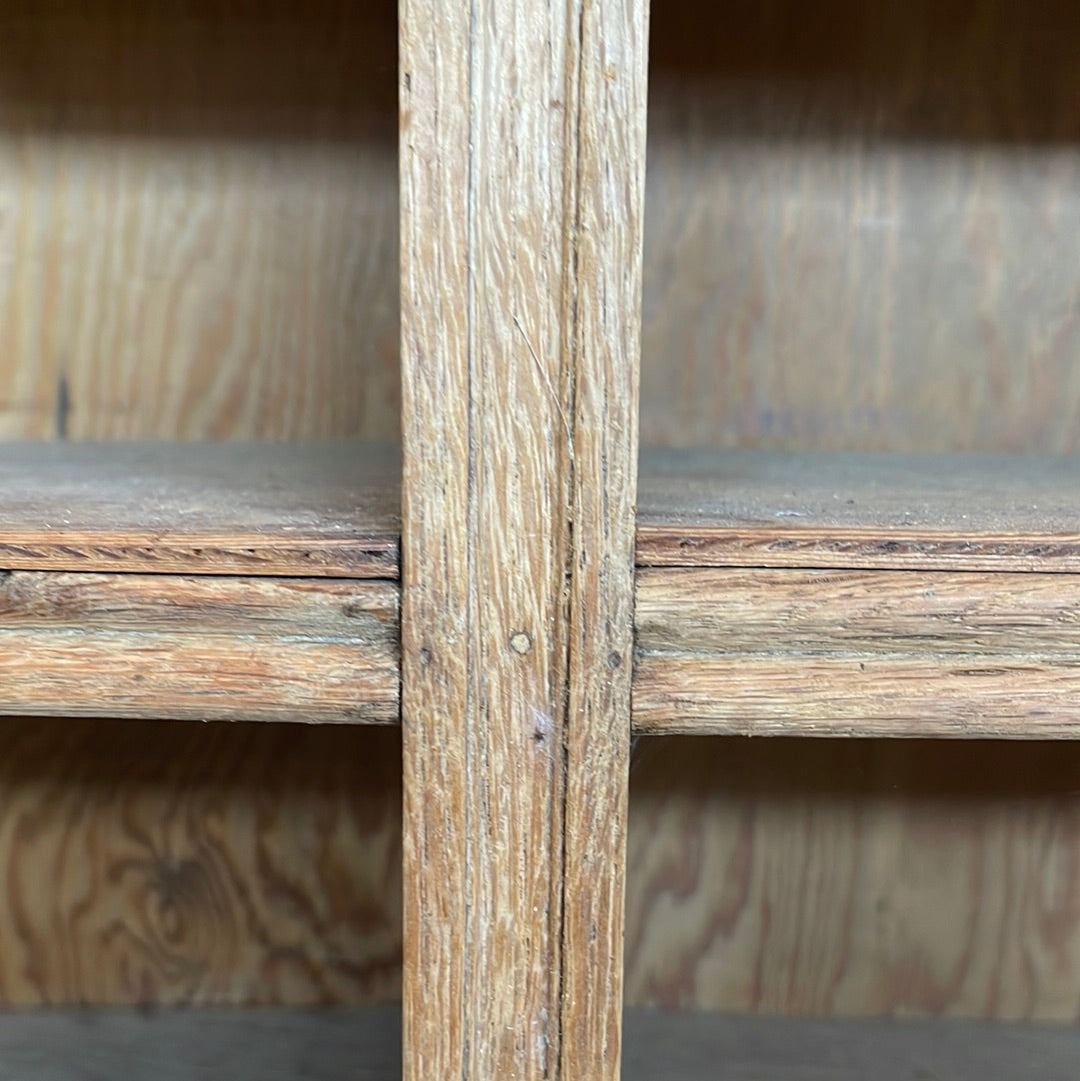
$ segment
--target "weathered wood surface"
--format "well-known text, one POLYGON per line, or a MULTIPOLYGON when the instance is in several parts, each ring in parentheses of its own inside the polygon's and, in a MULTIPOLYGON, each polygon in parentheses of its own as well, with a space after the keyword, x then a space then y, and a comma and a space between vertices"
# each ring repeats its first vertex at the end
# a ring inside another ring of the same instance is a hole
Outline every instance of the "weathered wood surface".
POLYGON ((9 718, 0 723, 0 860, 5 871, 0 903, 0 1002, 5 1007, 109 1004, 254 1006, 392 1002, 400 993, 401 875, 400 852, 400 739, 388 728, 9 718))
POLYGON ((632 766, 627 913, 627 1000, 631 1005, 817 1017, 944 1017, 1077 1023, 1080 998, 1080 916, 1074 901, 1080 886, 1080 743, 1039 741, 833 740, 669 737, 639 739, 632 766))
POLYGON ((1073 42, 1080 39, 1080 8, 1069 0, 1019 4, 988 0, 953 3, 917 0, 887 6, 852 0, 731 1, 684 0, 655 7, 651 60, 643 353, 643 439, 646 444, 766 447, 781 449, 1080 452, 1080 269, 1075 242, 1080 214, 1080 73, 1073 42))
POLYGON ((637 554, 639 565, 668 566, 859 567, 1080 572, 1080 458, 988 455, 914 455, 708 450, 650 450, 642 453, 637 554))
POLYGON ((347 0, 262 0, 256 7, 219 0, 131 4, 118 0, 4 4, 0 26, 0 438, 145 439, 399 439, 395 16, 393 0, 357 4, 347 0))
POLYGON ((400 458, 396 450, 378 444, 99 444, 19 443, 0 445, 0 567, 89 571, 154 571, 180 573, 396 578, 398 573, 400 458))
POLYGON ((159 575, 96 575, 17 571, 0 574, 0 714, 216 720, 397 723, 399 695, 398 588, 395 583, 328 580, 159 575))
POLYGON ((529 0, 482 3, 471 11, 450 0, 409 0, 401 8, 402 353, 404 398, 403 699, 405 779, 405 1077, 410 1078, 618 1078, 632 598, 641 210, 645 121, 646 5, 638 0, 550 6, 529 0))
POLYGON ((634 720, 636 731, 762 734, 1075 738, 1080 732, 1080 576, 986 573, 677 569, 645 569, 638 574, 634 720))

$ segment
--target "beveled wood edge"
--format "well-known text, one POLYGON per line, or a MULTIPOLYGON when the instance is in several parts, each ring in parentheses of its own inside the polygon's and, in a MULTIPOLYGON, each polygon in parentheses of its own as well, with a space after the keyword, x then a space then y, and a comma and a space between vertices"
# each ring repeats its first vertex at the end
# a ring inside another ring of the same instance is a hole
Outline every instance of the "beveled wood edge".
POLYGON ((957 570, 1056 573, 1080 573, 1080 534, 961 534, 912 529, 837 529, 764 527, 757 529, 646 524, 637 528, 636 563, 637 567, 706 568, 739 567, 830 569, 957 570))
POLYGON ((228 576, 260 576, 398 580, 400 540, 397 535, 348 536, 333 539, 322 535, 240 534, 225 536, 219 533, 173 535, 168 533, 139 532, 41 531, 33 534, 0 530, 0 569, 116 573, 208 574, 228 576))

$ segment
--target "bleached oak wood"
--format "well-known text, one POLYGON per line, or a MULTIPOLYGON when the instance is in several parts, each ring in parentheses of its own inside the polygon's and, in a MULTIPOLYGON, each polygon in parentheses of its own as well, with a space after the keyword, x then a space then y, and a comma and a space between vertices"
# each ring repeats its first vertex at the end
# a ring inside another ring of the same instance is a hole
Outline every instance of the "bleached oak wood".
POLYGON ((222 576, 102 575, 15 571, 0 575, 0 714, 174 719, 394 723, 398 720, 398 587, 394 583, 305 579, 239 578, 222 576))
POLYGON ((387 446, 357 443, 293 445, 258 443, 186 444, 131 444, 16 443, 0 446, 0 568, 10 569, 395 578, 398 574, 400 461, 397 451, 387 446))
POLYGON ((1080 728, 1080 576, 965 572, 672 569, 647 569, 638 574, 634 720, 637 731, 763 734, 1076 738, 1080 728))
POLYGON ((480 2, 471 10, 451 0, 407 0, 401 8, 402 343, 404 422, 403 637, 405 801, 405 1076, 410 1079, 613 1078, 618 1077, 630 667, 647 5, 641 0, 480 2))

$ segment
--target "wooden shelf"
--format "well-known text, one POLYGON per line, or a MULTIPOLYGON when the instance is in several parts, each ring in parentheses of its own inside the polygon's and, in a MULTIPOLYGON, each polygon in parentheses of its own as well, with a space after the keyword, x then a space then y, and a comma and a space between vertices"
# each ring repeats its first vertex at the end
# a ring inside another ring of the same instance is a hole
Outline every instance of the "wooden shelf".
POLYGON ((1043 1081, 1073 1081, 1080 1056, 1080 1029, 1070 1026, 1048 1027, 1004 1023, 876 1021, 818 1021, 636 1011, 625 1018, 622 1081, 1015 1081, 1022 1078, 1043 1081))
MULTIPOLYGON (((1080 734, 1080 469, 1076 460, 663 452, 642 457, 633 718, 637 732, 903 736, 1074 737, 1080 734)), ((398 715, 398 457, 392 450, 360 446, 23 444, 0 448, 0 567, 15 568, 0 583, 0 713, 13 714, 394 723, 398 715), (150 570, 174 576, 159 583, 150 570)))
POLYGON ((130 444, 9 444, 0 449, 0 714, 170 719, 396 723, 399 699, 398 454, 387 448, 356 445, 130 444))
MULTIPOLYGON (((164 1010, 148 1014, 128 1010, 34 1011, 0 1015, 0 1077, 74 1081, 123 1076, 131 1081, 187 1081, 227 1077, 236 1081, 398 1081, 401 1075, 400 1011, 388 1007, 358 1010, 164 1010)), ((823 1021, 665 1013, 637 1010, 625 1016, 622 1081, 967 1081, 1074 1081, 1080 1050, 1080 1028, 959 1022, 823 1021)))
POLYGON ((726 451, 642 451, 640 466, 637 559, 642 566, 722 566, 987 570, 1080 572, 1080 458, 958 455, 934 456, 726 451))
POLYGON ((21 443, 0 445, 0 568, 13 569, 394 578, 398 577, 400 462, 398 452, 387 447, 355 444, 130 444, 21 443))
POLYGON ((643 456, 639 518, 634 725, 638 732, 750 734, 1075 738, 1080 736, 1080 498, 1080 460, 669 452, 643 456))

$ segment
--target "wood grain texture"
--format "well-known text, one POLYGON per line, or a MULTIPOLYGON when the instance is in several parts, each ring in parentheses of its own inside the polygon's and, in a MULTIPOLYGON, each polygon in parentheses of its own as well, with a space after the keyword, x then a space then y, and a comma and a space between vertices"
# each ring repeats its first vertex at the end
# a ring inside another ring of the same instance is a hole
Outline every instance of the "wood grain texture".
POLYGON ((1069 1021, 1080 1020, 1080 848, 1080 744, 1067 743, 707 738, 641 739, 632 768, 628 890, 627 999, 631 1004, 734 1012, 819 1016, 951 1017, 1069 1021))
POLYGON ((0 20, 4 57, 0 78, 0 438, 246 439, 399 438, 395 28, 394 2, 267 0, 255 6, 212 0, 131 5, 121 0, 27 2, 5 5, 0 20))
POLYGON ((780 1019, 718 1017, 705 1014, 635 1011, 627 1017, 627 1081, 759 1081, 814 1081, 826 1077, 833 1081, 926 1081, 945 1077, 953 1081, 999 1081, 1023 1077, 1038 1077, 1042 1081, 1072 1081, 1080 1048, 1080 1035, 1075 1028, 926 1022, 807 1021, 780 1019))
POLYGON ((1075 452, 1080 449, 1080 271, 1074 249, 1080 214, 1080 75, 1072 43, 1080 37, 1080 10, 1068 0, 1015 4, 1005 0, 915 1, 887 7, 854 1, 736 0, 718 11, 708 0, 683 0, 657 9, 653 36, 646 215, 642 433, 645 444, 742 446, 787 449, 1075 452))
POLYGON ((920 572, 863 572, 649 569, 638 574, 634 722, 637 731, 762 734, 1076 738, 1080 708, 1080 577, 1059 575, 920 572))
POLYGON ((448 0, 410 0, 401 9, 404 477, 403 590, 405 947, 404 1034, 407 1078, 617 1078, 619 1070, 624 843, 629 716, 640 264, 640 204, 644 165, 645 5, 637 0, 550 5, 532 0, 481 3, 470 11, 448 0))
MULTIPOLYGON (((386 439, 399 436, 396 7, 392 2, 177 0, 134 6, 121 0, 27 1, 0 12, 0 439, 386 439)), ((396 998, 400 983, 400 754, 396 732, 252 726, 4 720, 0 728, 0 830, 5 830, 0 916, 5 1003, 28 1005, 89 1002, 199 1004, 365 1002, 396 998), (13 947, 13 927, 31 937, 13 947)), ((58 450, 51 486, 65 496, 41 515, 31 502, 40 485, 0 446, 0 529, 14 521, 10 496, 21 487, 29 522, 50 532, 0 547, 0 568, 397 577, 399 464, 387 458, 387 497, 375 535, 357 526, 369 518, 364 457, 351 451, 335 465, 316 448, 259 448, 238 487, 224 493, 213 484, 221 450, 176 446, 156 460, 171 467, 201 453, 184 493, 121 455, 112 473, 83 446, 58 450), (55 533, 109 489, 131 513, 125 544, 55 533), (182 515, 171 552, 157 527, 175 511, 182 515), (206 536, 183 529, 215 509, 222 513, 206 536)))
POLYGON ((0 723, 0 864, 4 869, 0 906, 0 1002, 7 1007, 75 1004, 296 1005, 394 1001, 400 986, 400 756, 397 732, 334 726, 224 725, 12 718, 0 723))
POLYGON ((1074 494, 1080 489, 1080 457, 803 453, 715 450, 652 450, 642 453, 637 555, 639 565, 670 566, 859 567, 1064 572, 1080 571, 1080 511, 1074 494))
POLYGON ((386 446, 367 444, 98 444, 22 443, 0 445, 0 568, 394 578, 398 572, 400 454, 386 446))
POLYGON ((93 575, 15 571, 0 575, 0 714, 61 716, 393 724, 399 719, 398 586, 392 583, 165 575, 93 575))

